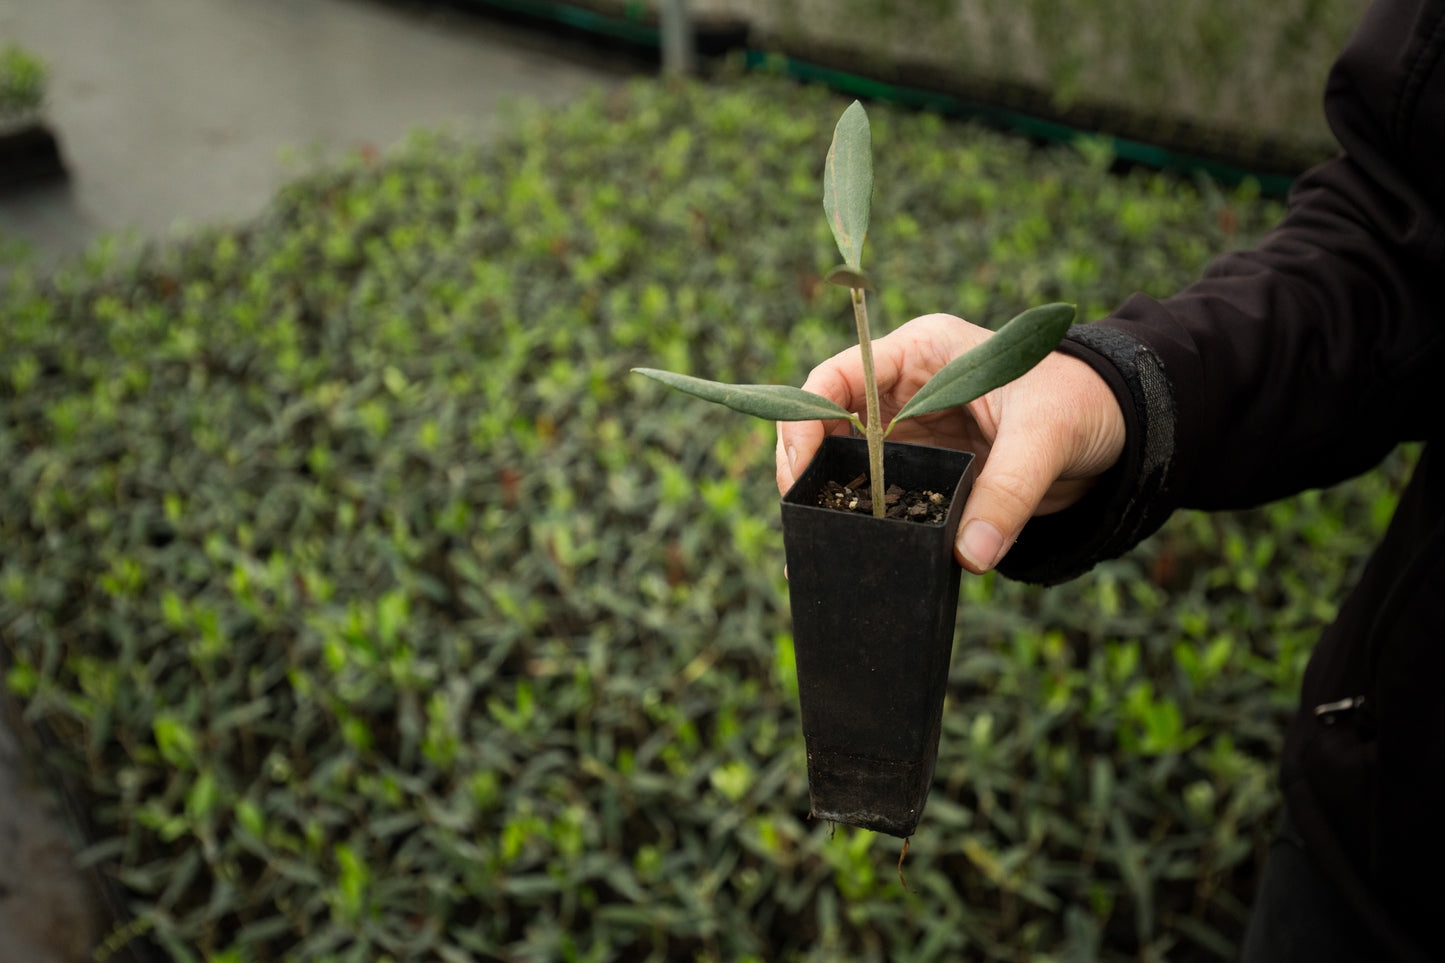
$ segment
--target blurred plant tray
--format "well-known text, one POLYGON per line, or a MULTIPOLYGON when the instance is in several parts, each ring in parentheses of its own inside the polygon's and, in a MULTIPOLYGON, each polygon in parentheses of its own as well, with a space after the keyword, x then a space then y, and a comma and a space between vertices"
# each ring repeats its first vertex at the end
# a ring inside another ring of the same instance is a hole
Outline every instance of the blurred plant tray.
POLYGON ((39 121, 28 121, 10 125, 0 124, 0 193, 64 178, 67 174, 57 139, 44 123, 39 121))

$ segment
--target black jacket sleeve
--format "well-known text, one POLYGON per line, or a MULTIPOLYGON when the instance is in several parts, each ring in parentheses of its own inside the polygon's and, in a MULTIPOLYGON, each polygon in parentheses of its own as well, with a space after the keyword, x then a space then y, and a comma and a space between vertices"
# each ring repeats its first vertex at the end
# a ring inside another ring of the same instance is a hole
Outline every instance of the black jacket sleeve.
POLYGON ((1012 577, 1051 583, 1075 576, 1103 558, 1118 555, 1157 528, 1174 508, 1239 508, 1343 480, 1372 466, 1400 441, 1427 437, 1441 421, 1438 385, 1445 381, 1445 116, 1445 0, 1381 0, 1373 5, 1329 75, 1325 111, 1343 152, 1300 178, 1291 194, 1288 216, 1253 249, 1222 256, 1196 284, 1163 301, 1136 294, 1109 317, 1071 331, 1064 349, 1086 360, 1110 381, 1125 411, 1129 434, 1124 458, 1089 497, 1064 513, 1033 519, 999 569, 1012 577))

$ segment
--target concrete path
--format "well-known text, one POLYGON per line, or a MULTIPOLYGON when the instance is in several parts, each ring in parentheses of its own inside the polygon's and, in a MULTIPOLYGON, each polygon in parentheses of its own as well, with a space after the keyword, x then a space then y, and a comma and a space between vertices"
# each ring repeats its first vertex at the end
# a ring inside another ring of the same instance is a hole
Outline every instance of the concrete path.
POLYGON ((72 174, 69 183, 0 198, 0 236, 28 241, 46 264, 81 250, 98 234, 136 230, 151 238, 203 222, 249 218, 260 210, 278 186, 306 165, 281 159, 287 152, 304 159, 332 156, 367 145, 385 149, 416 127, 446 126, 466 135, 485 136, 496 127, 498 107, 521 98, 557 103, 595 84, 617 82, 620 68, 604 54, 442 4, 367 0, 0 0, 0 44, 13 39, 50 63, 52 78, 47 116, 72 174))
MULTIPOLYGON (((520 98, 555 104, 639 67, 594 50, 436 4, 337 0, 0 0, 0 45, 16 41, 52 66, 47 122, 59 139, 71 177, 57 184, 0 196, 0 241, 26 241, 41 268, 83 251, 100 234, 129 233, 158 238, 204 222, 245 220, 260 212, 277 187, 306 167, 303 161, 283 162, 288 150, 309 162, 369 145, 384 150, 414 128, 444 126, 481 139, 496 129, 498 108, 520 98)), ((86 878, 72 868, 72 850, 54 797, 22 760, 12 722, 0 711, 0 963, 69 963, 83 960, 105 925, 86 878)))
POLYGON ((101 903, 88 878, 73 868, 74 842, 67 834, 59 802, 32 767, 25 763, 8 720, 0 719, 0 961, 7 963, 67 963, 89 959, 89 950, 103 934, 101 903))

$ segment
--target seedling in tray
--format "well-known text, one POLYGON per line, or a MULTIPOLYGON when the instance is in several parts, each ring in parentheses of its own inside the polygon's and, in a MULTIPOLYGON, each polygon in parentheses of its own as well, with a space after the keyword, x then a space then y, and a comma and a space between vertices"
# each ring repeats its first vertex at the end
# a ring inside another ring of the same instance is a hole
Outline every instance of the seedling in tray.
POLYGON ((882 424, 865 293, 872 286, 860 262, 869 225, 873 183, 870 124, 863 106, 855 100, 844 112, 836 126, 824 169, 824 210, 844 262, 827 273, 826 280, 849 290, 862 357, 866 398, 865 419, 826 398, 788 385, 727 384, 650 368, 635 368, 636 372, 691 395, 747 414, 774 421, 847 419, 867 441, 873 515, 885 517, 884 441, 901 421, 966 404, 1025 373, 1053 350, 1075 317, 1073 305, 1056 303, 1030 308, 1011 320, 985 341, 942 367, 886 425, 882 424))
POLYGON ((883 441, 900 421, 967 403, 1026 372, 1053 349, 1074 317, 1073 306, 1055 303, 1024 312, 972 350, 945 365, 884 426, 874 370, 865 294, 870 285, 861 265, 872 191, 871 134, 864 109, 855 101, 839 120, 824 168, 824 208, 844 262, 829 272, 827 279, 850 290, 867 388, 864 418, 825 398, 790 386, 723 384, 649 368, 638 372, 690 394, 769 420, 847 419, 867 440, 830 435, 781 502, 783 538, 787 559, 801 719, 807 752, 811 812, 815 817, 908 837, 920 818, 932 782, 956 618, 961 570, 951 550, 972 479, 973 454, 947 449, 883 441), (888 517, 884 464, 895 474, 941 508, 918 524, 888 517), (832 483, 866 475, 871 483, 872 515, 832 511, 825 494, 832 483))

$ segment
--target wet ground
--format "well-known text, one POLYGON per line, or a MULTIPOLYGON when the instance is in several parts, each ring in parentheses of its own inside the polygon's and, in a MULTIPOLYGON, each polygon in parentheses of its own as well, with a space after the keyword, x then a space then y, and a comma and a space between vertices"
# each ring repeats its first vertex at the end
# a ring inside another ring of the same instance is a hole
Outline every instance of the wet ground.
POLYGON ((55 796, 35 768, 23 758, 9 721, 0 723, 0 959, 7 963, 66 963, 90 959, 87 953, 102 932, 102 917, 97 896, 91 889, 89 879, 74 868, 74 848, 55 796))
MULTIPOLYGON (((44 119, 59 139, 69 175, 64 181, 0 195, 0 240, 25 242, 42 268, 81 252, 103 233, 160 238, 204 222, 245 220, 261 211, 278 186, 316 161, 367 146, 383 150, 417 127, 446 127, 482 139, 497 128, 499 110, 518 99, 557 104, 597 84, 613 84, 644 65, 586 46, 444 4, 340 0, 133 0, 109 4, 90 0, 0 0, 0 46, 16 41, 51 65, 51 86, 44 119)), ((106 924, 86 878, 73 864, 73 844, 52 791, 21 752, 13 713, 0 713, 0 963, 67 963, 84 960, 106 924)))
POLYGON ((416 127, 446 127, 483 138, 497 126, 499 108, 521 98, 554 104, 637 66, 540 32, 479 15, 462 5, 372 0, 129 0, 119 4, 86 0, 0 0, 0 44, 16 41, 51 65, 51 90, 46 120, 59 139, 71 177, 53 186, 0 196, 0 235, 29 242, 46 262, 81 250, 100 232, 138 231, 151 238, 207 221, 243 219, 258 213, 279 185, 315 160, 366 146, 385 148, 416 127))

